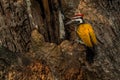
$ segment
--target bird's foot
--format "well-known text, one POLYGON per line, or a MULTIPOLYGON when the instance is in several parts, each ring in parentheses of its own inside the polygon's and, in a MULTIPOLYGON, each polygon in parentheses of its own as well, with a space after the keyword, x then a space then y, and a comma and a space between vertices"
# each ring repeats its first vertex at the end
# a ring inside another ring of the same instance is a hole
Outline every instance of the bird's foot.
POLYGON ((82 44, 84 44, 84 42, 80 40, 76 39, 75 42, 82 44))

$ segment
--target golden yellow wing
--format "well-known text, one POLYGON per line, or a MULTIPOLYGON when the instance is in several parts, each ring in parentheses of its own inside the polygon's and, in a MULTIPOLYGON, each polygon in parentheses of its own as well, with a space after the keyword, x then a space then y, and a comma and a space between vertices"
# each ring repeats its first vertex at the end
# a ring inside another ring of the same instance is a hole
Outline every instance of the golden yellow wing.
POLYGON ((77 32, 78 34, 81 39, 85 44, 85 45, 89 47, 93 47, 94 44, 97 44, 97 40, 93 29, 91 25, 89 24, 82 24, 78 27, 77 32))
POLYGON ((88 27, 91 40, 94 45, 97 45, 97 41, 95 33, 91 25, 89 24, 87 25, 90 27, 88 27))

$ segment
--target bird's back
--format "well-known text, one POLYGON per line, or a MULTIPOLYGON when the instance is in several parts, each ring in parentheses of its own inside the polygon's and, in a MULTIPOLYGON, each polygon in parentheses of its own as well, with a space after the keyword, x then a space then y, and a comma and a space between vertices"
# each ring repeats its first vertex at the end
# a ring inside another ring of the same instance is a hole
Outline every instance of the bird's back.
POLYGON ((95 34, 95 33, 91 25, 86 23, 84 24, 80 24, 77 30, 77 32, 82 41, 84 42, 86 46, 90 47, 94 47, 92 46, 97 44, 97 40, 95 34))

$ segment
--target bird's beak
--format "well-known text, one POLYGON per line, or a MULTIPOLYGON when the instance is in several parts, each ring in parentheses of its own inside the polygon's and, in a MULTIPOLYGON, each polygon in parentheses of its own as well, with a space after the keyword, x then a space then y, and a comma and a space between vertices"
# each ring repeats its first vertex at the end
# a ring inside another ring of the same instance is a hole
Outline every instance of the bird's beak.
POLYGON ((68 25, 74 22, 76 20, 72 20, 68 21, 65 25, 68 25))

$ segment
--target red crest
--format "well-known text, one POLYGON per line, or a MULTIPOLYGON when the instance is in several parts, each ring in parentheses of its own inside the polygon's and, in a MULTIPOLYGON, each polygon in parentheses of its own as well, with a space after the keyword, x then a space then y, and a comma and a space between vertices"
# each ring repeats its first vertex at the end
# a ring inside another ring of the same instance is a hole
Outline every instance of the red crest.
POLYGON ((81 14, 77 14, 72 17, 73 18, 83 17, 85 15, 81 14))

